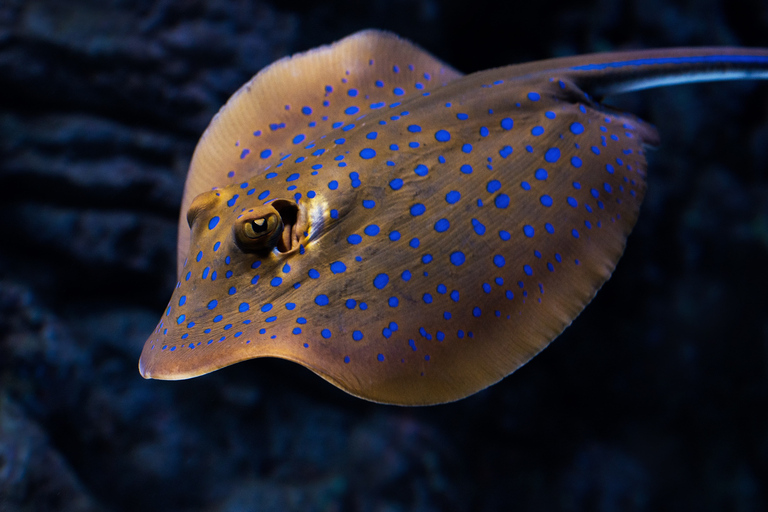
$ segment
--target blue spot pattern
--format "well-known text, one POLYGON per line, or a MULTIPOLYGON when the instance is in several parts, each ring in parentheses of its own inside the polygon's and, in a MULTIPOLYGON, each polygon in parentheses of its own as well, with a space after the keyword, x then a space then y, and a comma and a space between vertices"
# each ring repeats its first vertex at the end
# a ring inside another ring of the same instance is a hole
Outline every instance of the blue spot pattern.
MULTIPOLYGON (((591 261, 590 245, 615 233, 642 198, 644 159, 637 131, 611 114, 588 117, 585 105, 553 99, 552 88, 515 92, 511 102, 489 102, 476 110, 457 98, 420 108, 412 101, 438 82, 436 72, 428 77, 403 63, 395 68, 390 64, 373 80, 358 84, 353 70, 336 86, 322 87, 319 101, 306 100, 255 130, 248 149, 238 148, 234 158, 264 168, 248 176, 225 169, 234 187, 249 188, 247 196, 219 189, 228 210, 212 210, 207 217, 206 243, 200 243, 183 274, 168 325, 157 331, 170 352, 183 338, 190 348, 197 333, 209 330, 196 353, 205 351, 205 343, 251 343, 288 333, 307 351, 314 351, 319 340, 371 343, 369 355, 351 351, 337 356, 352 367, 370 360, 386 366, 409 360, 398 344, 436 368, 440 361, 426 342, 472 341, 527 317, 532 304, 548 304, 544 290, 555 286, 548 276, 584 276, 591 261), (302 245, 286 264, 242 267, 225 240, 236 215, 276 199, 312 200, 322 211, 324 225, 314 225, 303 234, 302 245), (319 254, 311 241, 331 224, 339 241, 319 254), (328 312, 343 308, 345 328, 340 331, 332 316, 313 315, 311 308, 328 312), (191 286, 209 290, 218 274, 222 292, 202 298, 191 286), (209 305, 208 317, 199 319, 187 310, 191 303, 209 305), (399 309, 416 311, 421 323, 393 319, 399 309), (256 289, 271 303, 256 305, 252 297, 256 289), (428 114, 438 110, 451 113, 438 123, 428 114), (272 133, 285 138, 284 143, 266 142, 272 133), (469 286, 466 275, 483 276, 469 286), (387 321, 374 326, 370 314, 387 321), (361 288, 345 287, 360 279, 361 288), (184 329, 185 339, 173 329, 184 329)), ((499 79, 491 87, 507 87, 512 81, 499 79)))

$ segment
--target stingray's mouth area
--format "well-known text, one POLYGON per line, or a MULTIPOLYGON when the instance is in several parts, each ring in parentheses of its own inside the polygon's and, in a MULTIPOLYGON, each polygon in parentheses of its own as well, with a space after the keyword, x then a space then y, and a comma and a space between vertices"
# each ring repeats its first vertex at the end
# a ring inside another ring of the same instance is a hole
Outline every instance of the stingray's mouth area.
POLYGON ((298 250, 300 237, 304 230, 298 224, 304 224, 306 216, 302 214, 303 210, 293 201, 279 199, 270 204, 278 213, 281 219, 283 226, 283 230, 281 235, 277 242, 276 250, 281 253, 286 253, 298 250))

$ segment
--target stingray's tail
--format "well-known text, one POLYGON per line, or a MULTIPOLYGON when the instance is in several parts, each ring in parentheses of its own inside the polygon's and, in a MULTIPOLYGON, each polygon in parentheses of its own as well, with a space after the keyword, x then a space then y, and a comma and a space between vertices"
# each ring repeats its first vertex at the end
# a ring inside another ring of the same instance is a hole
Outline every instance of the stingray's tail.
POLYGON ((768 79, 768 49, 725 48, 681 48, 633 51, 586 55, 547 60, 518 66, 526 73, 525 67, 531 67, 530 73, 551 73, 566 77, 592 96, 598 98, 638 90, 669 85, 708 81, 759 79, 768 79))

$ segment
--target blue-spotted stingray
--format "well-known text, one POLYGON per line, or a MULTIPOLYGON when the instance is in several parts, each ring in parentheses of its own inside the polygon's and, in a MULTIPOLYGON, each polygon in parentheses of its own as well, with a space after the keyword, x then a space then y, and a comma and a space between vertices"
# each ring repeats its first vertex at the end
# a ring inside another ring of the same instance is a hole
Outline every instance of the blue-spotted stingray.
POLYGON ((186 380, 253 357, 278 357, 299 363, 348 393, 376 402, 406 405, 436 404, 464 398, 504 378, 536 355, 572 322, 611 275, 635 223, 646 188, 646 149, 658 143, 656 128, 633 116, 604 107, 598 100, 608 95, 658 86, 708 80, 768 78, 768 49, 692 48, 597 54, 539 61, 463 75, 407 41, 388 33, 366 30, 330 45, 278 61, 261 71, 232 96, 206 129, 194 152, 183 195, 178 238, 178 284, 158 326, 144 346, 138 369, 145 378, 186 380))

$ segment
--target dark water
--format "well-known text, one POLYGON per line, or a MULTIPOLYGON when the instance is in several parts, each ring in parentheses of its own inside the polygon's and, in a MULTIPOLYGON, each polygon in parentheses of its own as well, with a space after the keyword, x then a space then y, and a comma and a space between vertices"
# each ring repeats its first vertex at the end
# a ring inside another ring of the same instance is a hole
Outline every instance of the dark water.
POLYGON ((768 227, 768 84, 748 82, 683 86, 626 95, 613 103, 658 125, 663 145, 650 156, 648 195, 639 222, 614 276, 575 323, 537 358, 503 382, 465 400, 445 406, 411 409, 374 405, 347 396, 297 365, 275 360, 250 361, 198 379, 174 383, 141 380, 135 367, 145 338, 152 331, 174 285, 176 220, 186 168, 198 136, 227 97, 260 68, 287 54, 327 43, 366 27, 397 31, 465 72, 527 60, 594 51, 692 45, 768 46, 768 4, 758 0, 521 2, 397 0, 310 2, 33 1, 4 0, 0 8, 0 511, 42 511, 238 511, 583 510, 760 511, 768 509, 768 227))

